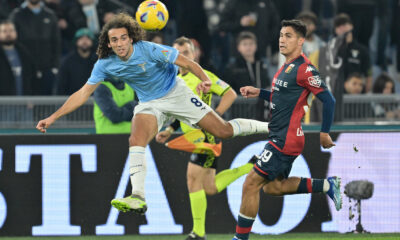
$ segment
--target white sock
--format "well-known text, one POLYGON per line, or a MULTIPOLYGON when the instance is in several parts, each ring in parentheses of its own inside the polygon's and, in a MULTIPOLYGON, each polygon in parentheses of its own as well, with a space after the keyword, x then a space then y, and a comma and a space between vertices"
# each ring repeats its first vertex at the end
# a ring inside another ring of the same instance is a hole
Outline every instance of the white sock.
POLYGON ((328 181, 326 180, 328 179, 324 179, 323 188, 323 193, 327 193, 325 192, 329 191, 330 187, 330 185, 328 181))
POLYGON ((147 168, 145 154, 145 148, 140 146, 133 146, 129 148, 129 155, 130 171, 129 169, 131 183, 132 187, 132 194, 138 195, 144 199, 145 195, 145 188, 144 190, 145 183, 145 179, 147 171, 147 168))
POLYGON ((269 123, 255 120, 238 118, 229 121, 233 129, 233 137, 238 136, 244 136, 253 134, 258 133, 269 133, 268 126, 269 123))

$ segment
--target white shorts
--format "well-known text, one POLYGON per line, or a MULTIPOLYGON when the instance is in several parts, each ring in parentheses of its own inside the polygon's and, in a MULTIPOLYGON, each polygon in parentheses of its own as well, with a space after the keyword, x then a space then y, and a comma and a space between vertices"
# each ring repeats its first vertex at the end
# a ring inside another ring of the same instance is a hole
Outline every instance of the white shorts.
POLYGON ((177 77, 176 78, 176 84, 174 88, 166 95, 160 98, 156 99, 146 102, 141 102, 135 107, 134 111, 134 115, 139 114, 149 114, 154 115, 157 119, 158 127, 158 131, 162 128, 165 122, 173 118, 192 126, 196 128, 196 124, 209 112, 212 111, 211 107, 205 103, 187 87, 185 81, 177 77))

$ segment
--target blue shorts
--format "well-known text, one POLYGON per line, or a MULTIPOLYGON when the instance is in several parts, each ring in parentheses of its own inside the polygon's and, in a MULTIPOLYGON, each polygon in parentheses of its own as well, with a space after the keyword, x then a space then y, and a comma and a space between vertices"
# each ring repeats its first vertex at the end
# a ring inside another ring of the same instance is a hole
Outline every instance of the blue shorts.
POLYGON ((267 180, 272 181, 276 178, 281 176, 288 179, 294 160, 298 157, 296 156, 286 155, 278 150, 271 144, 267 143, 265 146, 263 151, 260 156, 257 156, 258 160, 256 162, 254 166, 254 171, 267 180))

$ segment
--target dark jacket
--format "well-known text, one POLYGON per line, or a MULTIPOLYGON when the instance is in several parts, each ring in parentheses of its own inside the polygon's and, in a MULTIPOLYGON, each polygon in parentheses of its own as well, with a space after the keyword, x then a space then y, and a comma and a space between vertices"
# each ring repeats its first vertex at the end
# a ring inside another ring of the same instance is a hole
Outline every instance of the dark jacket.
MULTIPOLYGON (((36 79, 36 73, 33 60, 31 56, 25 48, 21 44, 16 44, 16 48, 21 62, 22 68, 23 90, 23 95, 33 95, 38 93, 35 90, 35 88, 38 87, 35 83, 36 79)), ((6 55, 2 47, 0 45, 0 95, 16 95, 16 82, 10 64, 6 55)))
POLYGON ((257 37, 258 52, 261 56, 265 56, 267 46, 270 46, 274 53, 278 50, 278 42, 280 26, 280 20, 278 12, 274 4, 271 0, 231 0, 226 6, 221 15, 221 21, 219 26, 219 30, 233 33, 235 39, 240 31, 252 31, 257 37), (255 26, 249 27, 242 27, 240 23, 242 17, 251 13, 255 13, 257 16, 257 22, 255 26))
POLYGON ((240 88, 244 86, 252 86, 260 88, 266 88, 270 86, 270 80, 268 76, 268 72, 267 65, 260 60, 256 59, 255 63, 251 64, 251 65, 247 63, 243 57, 239 56, 234 61, 232 64, 228 65, 225 71, 223 79, 240 95, 240 88), (253 71, 251 74, 251 70, 253 71))
POLYGON ((47 7, 44 6, 38 15, 34 14, 28 7, 23 7, 17 8, 11 13, 10 18, 15 24, 18 34, 19 41, 28 49, 35 60, 38 70, 47 70, 53 68, 58 68, 61 48, 60 32, 58 28, 58 21, 56 15, 47 7))
MULTIPOLYGON (((234 62, 225 69, 224 79, 240 96, 240 88, 246 86, 252 86, 265 89, 270 87, 270 80, 268 74, 267 65, 260 60, 256 59, 255 63, 251 64, 246 62, 244 58, 240 56, 236 58, 234 62)), ((248 106, 246 109, 248 110, 247 116, 235 115, 235 113, 232 113, 232 118, 237 117, 254 118, 258 120, 267 120, 267 108, 265 107, 265 103, 263 99, 259 98, 256 105, 252 106, 248 106)))
POLYGON ((58 75, 58 79, 57 94, 60 95, 70 95, 81 88, 87 81, 90 76, 92 70, 95 63, 98 57, 93 53, 87 58, 83 58, 78 54, 77 50, 75 50, 68 54, 62 61, 59 71, 58 75))

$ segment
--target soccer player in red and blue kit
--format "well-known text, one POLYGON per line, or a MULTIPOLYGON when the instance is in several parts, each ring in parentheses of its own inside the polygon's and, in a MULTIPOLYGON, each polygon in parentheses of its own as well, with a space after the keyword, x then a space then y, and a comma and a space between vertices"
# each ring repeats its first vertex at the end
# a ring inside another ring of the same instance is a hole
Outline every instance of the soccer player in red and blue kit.
POLYGON ((275 75, 273 81, 271 91, 247 86, 240 89, 242 95, 247 98, 261 97, 270 103, 271 115, 269 130, 268 142, 245 181, 243 185, 241 206, 235 235, 233 239, 247 240, 259 208, 260 189, 262 188, 264 192, 271 195, 280 196, 288 194, 313 193, 326 193, 333 201, 337 210, 341 209, 342 201, 340 190, 340 177, 329 177, 325 179, 318 179, 294 177, 288 177, 294 160, 301 154, 304 146, 304 135, 301 125, 301 121, 309 106, 313 94, 323 102, 323 117, 320 135, 320 144, 325 148, 330 148, 335 145, 329 135, 329 131, 333 120, 335 100, 320 77, 318 72, 302 52, 302 46, 305 40, 306 28, 305 24, 298 20, 283 20, 280 33, 279 44, 280 53, 284 55, 286 59, 285 63, 275 75))

